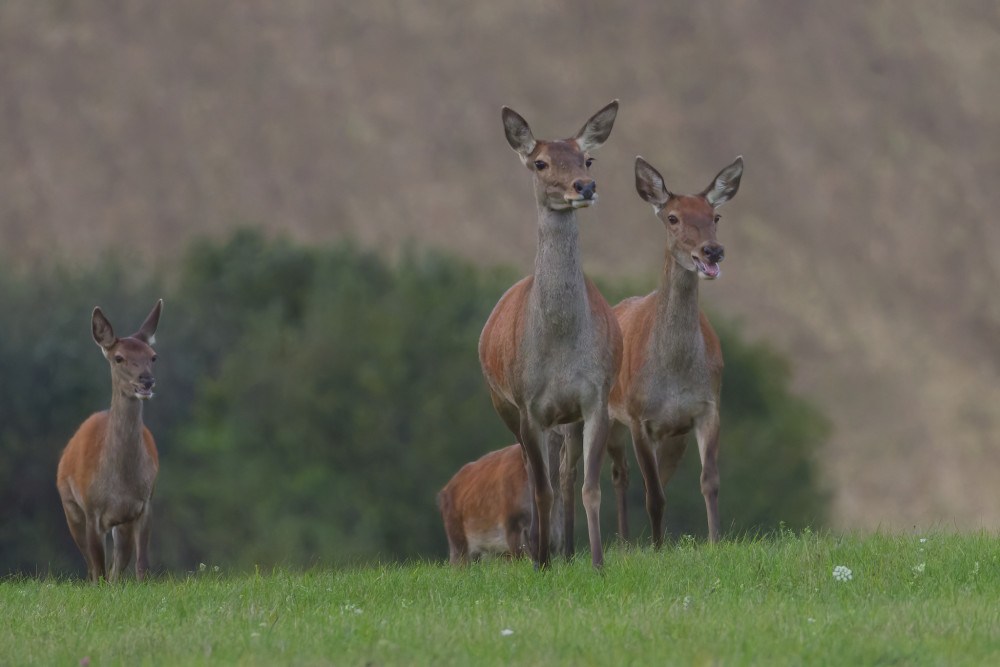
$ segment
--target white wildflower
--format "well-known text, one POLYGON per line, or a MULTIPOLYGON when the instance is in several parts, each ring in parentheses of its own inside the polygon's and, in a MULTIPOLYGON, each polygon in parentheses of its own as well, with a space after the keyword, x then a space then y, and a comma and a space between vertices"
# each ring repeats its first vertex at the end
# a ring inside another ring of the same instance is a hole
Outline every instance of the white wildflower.
POLYGON ((926 562, 922 562, 912 568, 915 576, 922 574, 925 570, 926 562))
POLYGON ((851 570, 845 566, 839 565, 833 568, 833 577, 836 581, 843 582, 851 581, 853 577, 851 570))
POLYGON ((514 634, 514 630, 507 628, 501 630, 500 634, 505 637, 514 634))

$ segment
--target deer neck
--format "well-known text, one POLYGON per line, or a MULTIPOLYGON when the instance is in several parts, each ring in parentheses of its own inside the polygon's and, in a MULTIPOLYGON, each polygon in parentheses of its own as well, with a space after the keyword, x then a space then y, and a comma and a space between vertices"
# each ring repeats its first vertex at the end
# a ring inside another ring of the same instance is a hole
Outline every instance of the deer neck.
POLYGON ((667 368, 676 371, 688 370, 704 362, 705 352, 700 326, 699 289, 699 279, 696 272, 685 269, 676 261, 668 250, 665 261, 657 303, 657 311, 651 343, 656 351, 654 357, 661 360, 667 368))
POLYGON ((129 392, 131 388, 114 387, 108 417, 108 426, 104 456, 106 462, 116 468, 135 469, 135 464, 146 456, 143 435, 142 401, 129 392))
POLYGON ((588 312, 586 289, 578 245, 578 229, 574 210, 558 211, 545 208, 539 210, 538 240, 531 297, 531 320, 533 325, 556 335, 570 335, 579 329, 588 312))

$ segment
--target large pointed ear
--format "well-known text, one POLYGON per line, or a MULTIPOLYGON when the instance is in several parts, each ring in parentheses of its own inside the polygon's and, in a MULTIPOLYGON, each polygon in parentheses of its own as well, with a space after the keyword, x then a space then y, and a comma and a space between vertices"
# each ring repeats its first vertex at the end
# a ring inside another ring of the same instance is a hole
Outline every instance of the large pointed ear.
POLYGON ((524 162, 534 149, 537 143, 525 119, 512 109, 506 106, 502 107, 502 118, 506 137, 509 144, 521 157, 524 162))
POLYGON ((107 351, 115 344, 117 340, 114 334, 112 326, 99 307, 95 307, 92 316, 92 334, 95 341, 103 350, 107 351))
POLYGON ((583 152, 590 152, 602 146, 609 136, 611 131, 618 111, 619 101, 615 99, 592 116, 584 125, 574 138, 583 152))
POLYGON ((636 156, 635 165, 635 175, 637 192, 642 199, 657 208, 662 207, 672 195, 666 188, 662 177, 657 170, 640 156, 636 156))
POLYGON ((162 299, 159 299, 148 316, 139 329, 132 337, 140 340, 150 345, 155 342, 155 333, 162 308, 163 303, 162 299))
POLYGON ((731 199, 738 191, 743 170, 743 156, 738 156, 734 162, 720 171, 712 183, 702 194, 713 207, 717 208, 731 199))

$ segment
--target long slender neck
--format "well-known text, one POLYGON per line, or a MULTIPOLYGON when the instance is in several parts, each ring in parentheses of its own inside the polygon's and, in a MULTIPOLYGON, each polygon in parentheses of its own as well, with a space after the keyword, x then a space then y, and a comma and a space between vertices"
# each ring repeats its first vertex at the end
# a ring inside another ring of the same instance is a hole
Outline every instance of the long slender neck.
POLYGON ((691 367, 704 358, 704 343, 700 331, 699 279, 696 273, 685 269, 677 263, 668 249, 666 255, 660 289, 658 293, 657 310, 652 339, 658 357, 670 367, 678 370, 691 367))
POLYGON ((533 312, 544 317, 545 328, 574 327, 588 312, 586 289, 578 245, 578 229, 574 210, 554 211, 545 207, 539 207, 538 242, 535 262, 534 285, 531 296, 533 312))
POLYGON ((107 439, 103 454, 107 462, 116 466, 126 466, 133 470, 133 462, 138 461, 144 453, 143 437, 142 401, 118 387, 114 385, 108 417, 107 439))

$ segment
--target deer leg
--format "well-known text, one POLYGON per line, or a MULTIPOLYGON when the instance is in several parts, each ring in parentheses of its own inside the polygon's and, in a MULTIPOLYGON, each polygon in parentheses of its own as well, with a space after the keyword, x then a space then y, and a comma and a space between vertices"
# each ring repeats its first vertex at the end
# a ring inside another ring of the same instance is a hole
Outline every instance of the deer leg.
POLYGON ((135 541, 135 522, 128 522, 113 527, 111 532, 113 545, 111 569, 108 578, 109 582, 116 582, 127 566, 132 557, 135 541))
POLYGON ((710 418, 696 427, 696 434, 702 466, 701 480, 701 488, 705 501, 708 521, 709 541, 713 543, 718 542, 720 538, 720 524, 718 506, 718 495, 720 484, 718 466, 718 447, 720 426, 718 416, 716 413, 710 418))
POLYGON ((104 543, 104 537, 99 531, 97 527, 98 524, 97 517, 87 516, 85 540, 86 544, 85 556, 88 566, 88 578, 95 583, 99 583, 102 578, 106 578, 105 552, 104 543))
POLYGON ((63 507, 69 529, 74 540, 84 558, 88 568, 88 575, 90 572, 90 559, 88 554, 86 520, 86 516, 83 510, 75 501, 69 500, 63 500, 63 507))
MULTIPOLYGON (((553 494, 546 468, 546 458, 543 454, 542 449, 545 433, 525 415, 520 416, 522 450, 526 458, 529 479, 533 484, 535 512, 537 516, 537 538, 538 543, 537 554, 533 554, 536 559, 536 565, 540 568, 548 567, 549 561, 550 523, 553 494)), ((536 521, 533 513, 533 529, 536 521)))
POLYGON ((625 430, 620 423, 616 422, 612 424, 607 446, 609 455, 612 461, 612 481, 616 496, 618 516, 618 529, 620 538, 627 542, 629 538, 627 503, 627 490, 629 479, 629 466, 625 449, 624 434, 625 430))
POLYGON ((563 447, 561 452, 560 473, 560 484, 563 507, 563 529, 565 544, 564 554, 567 561, 571 559, 575 552, 575 488, 578 462, 582 453, 583 439, 582 423, 576 423, 565 427, 563 447))
POLYGON ((633 421, 630 427, 633 443, 638 465, 643 478, 645 490, 647 511, 651 524, 652 537, 655 548, 659 549, 662 545, 663 535, 662 523, 666 502, 657 467, 656 458, 649 440, 640 422, 633 421))
POLYGON ((139 519, 135 536, 136 556, 136 574, 138 582, 143 580, 149 568, 149 547, 152 525, 152 509, 151 502, 147 500, 147 503, 142 514, 139 519))
POLYGON ((585 421, 583 436, 584 478, 582 496, 588 523, 588 528, 593 566, 599 569, 603 567, 603 551, 600 527, 600 501, 601 497, 600 476, 610 426, 606 401, 599 403, 585 421))

